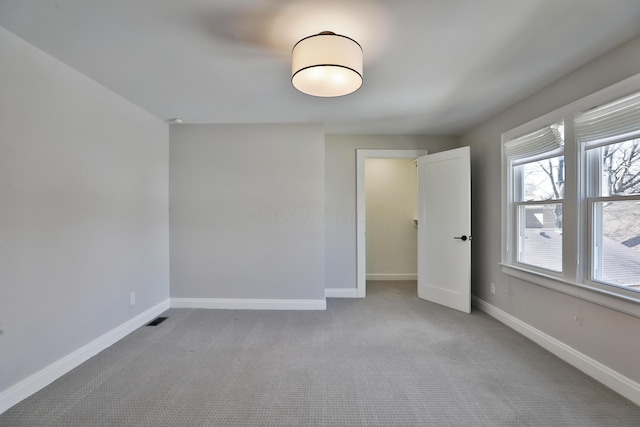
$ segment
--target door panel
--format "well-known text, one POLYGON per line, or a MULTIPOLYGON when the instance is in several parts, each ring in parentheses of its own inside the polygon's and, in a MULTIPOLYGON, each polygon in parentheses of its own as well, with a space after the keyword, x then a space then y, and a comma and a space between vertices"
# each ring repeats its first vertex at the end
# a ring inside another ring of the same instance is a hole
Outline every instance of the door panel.
POLYGON ((418 297, 468 313, 471 311, 471 291, 470 276, 471 254, 471 235, 470 150, 468 146, 418 158, 418 297))

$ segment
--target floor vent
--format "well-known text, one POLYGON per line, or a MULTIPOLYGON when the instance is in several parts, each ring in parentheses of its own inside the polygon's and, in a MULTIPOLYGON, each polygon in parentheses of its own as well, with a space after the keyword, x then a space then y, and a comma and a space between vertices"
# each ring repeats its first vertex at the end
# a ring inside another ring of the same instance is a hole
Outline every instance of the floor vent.
POLYGON ((167 317, 159 317, 153 320, 145 326, 156 326, 162 323, 169 318, 167 317))

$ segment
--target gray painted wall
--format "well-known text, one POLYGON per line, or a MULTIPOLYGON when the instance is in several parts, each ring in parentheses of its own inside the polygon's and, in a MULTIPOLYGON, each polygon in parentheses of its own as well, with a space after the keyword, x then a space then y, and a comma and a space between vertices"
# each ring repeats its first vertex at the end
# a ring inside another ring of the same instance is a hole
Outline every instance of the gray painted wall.
POLYGON ((299 125, 199 125, 171 126, 170 163, 170 186, 171 296, 181 298, 309 299, 324 299, 324 221, 322 213, 324 204, 324 129, 321 124, 299 125))
POLYGON ((168 298, 169 294, 168 249, 168 125, 5 30, 0 28, 0 223, 0 344, 0 392, 168 298), (129 292, 136 292, 137 305, 130 307, 129 292))
POLYGON ((458 147, 458 137, 379 135, 347 135, 330 134, 326 136, 325 151, 326 190, 325 197, 325 266, 326 288, 356 288, 356 156, 356 149, 426 149, 431 153, 458 147))
POLYGON ((499 265, 501 253, 501 158, 500 139, 502 133, 640 72, 640 38, 636 38, 581 68, 512 107, 461 137, 462 145, 471 145, 471 164, 473 189, 472 224, 474 237, 472 263, 473 294, 628 377, 640 383, 640 370, 637 356, 640 352, 640 319, 583 301, 577 302, 581 322, 574 322, 575 298, 512 278, 507 282, 511 291, 507 294, 503 291, 507 283, 499 265), (495 295, 490 294, 490 282, 496 283, 498 289, 495 295))

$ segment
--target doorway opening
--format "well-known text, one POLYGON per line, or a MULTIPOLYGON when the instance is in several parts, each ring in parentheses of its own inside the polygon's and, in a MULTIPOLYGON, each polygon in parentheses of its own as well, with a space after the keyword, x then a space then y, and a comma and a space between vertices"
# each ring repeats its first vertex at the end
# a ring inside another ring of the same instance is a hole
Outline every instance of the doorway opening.
MULTIPOLYGON (((374 212, 367 212, 366 164, 368 159, 405 159, 411 162, 418 157, 423 156, 427 154, 427 150, 407 149, 390 150, 382 149, 376 150, 357 150, 357 186, 357 237, 356 241, 357 251, 357 294, 360 299, 366 296, 367 264, 367 221, 373 222, 381 218, 376 214, 374 205, 370 207, 374 212)), ((413 211, 411 215, 409 226, 413 227, 413 211)), ((394 281, 393 274, 387 277, 394 281)), ((412 262, 417 263, 417 255, 412 262)), ((383 276, 378 276, 377 279, 383 279, 383 276)), ((396 280, 400 276, 394 276, 396 280)))

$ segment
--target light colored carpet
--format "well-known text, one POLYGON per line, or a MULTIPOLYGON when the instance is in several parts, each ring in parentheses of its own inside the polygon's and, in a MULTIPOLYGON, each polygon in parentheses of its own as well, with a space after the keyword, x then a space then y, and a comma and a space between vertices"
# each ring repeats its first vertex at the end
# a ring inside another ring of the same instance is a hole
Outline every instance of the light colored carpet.
POLYGON ((170 318, 159 326, 141 328, 39 392, 0 415, 0 426, 349 426, 354 425, 413 426, 640 426, 640 408, 548 353, 540 347, 482 313, 462 314, 416 298, 414 282, 371 282, 366 300, 329 299, 327 312, 244 311, 172 309, 165 314, 170 318))

